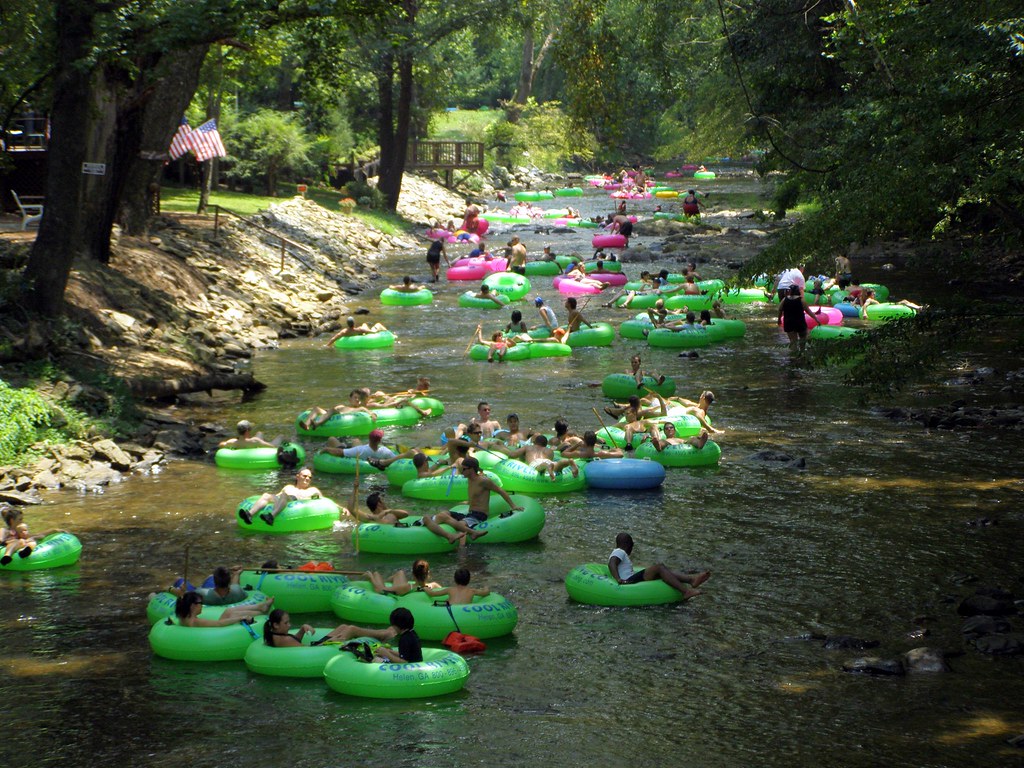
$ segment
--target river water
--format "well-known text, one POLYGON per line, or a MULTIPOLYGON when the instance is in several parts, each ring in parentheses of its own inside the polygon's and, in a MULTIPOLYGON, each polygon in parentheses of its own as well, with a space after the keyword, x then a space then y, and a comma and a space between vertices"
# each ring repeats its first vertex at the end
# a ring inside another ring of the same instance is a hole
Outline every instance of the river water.
MULTIPOLYGON (((346 354, 304 339, 256 357, 256 375, 270 387, 250 404, 225 396, 188 410, 199 421, 231 424, 245 415, 267 434, 291 433, 296 413, 312 404, 333 405, 357 384, 400 390, 425 373, 448 409, 445 417, 393 435, 404 444, 428 444, 450 420, 468 418, 485 398, 499 417, 518 411, 525 425, 548 428, 561 415, 579 429, 597 426, 592 408, 604 406, 598 385, 605 372, 625 370, 633 350, 643 351, 647 368, 673 375, 686 397, 711 387, 724 457, 718 470, 671 470, 662 490, 632 495, 593 491, 543 499, 548 521, 538 541, 524 545, 482 547, 431 558, 435 577, 447 584, 455 567, 466 563, 478 582, 509 596, 520 608, 518 630, 470 660, 472 673, 464 692, 433 701, 385 702, 344 698, 320 682, 260 678, 239 663, 174 663, 151 656, 144 614, 147 595, 181 572, 185 544, 191 545, 190 574, 221 564, 329 560, 340 568, 393 568, 407 560, 354 553, 347 530, 266 538, 239 534, 231 513, 242 496, 282 486, 286 476, 219 471, 211 462, 178 462, 95 495, 55 495, 31 516, 37 528, 60 526, 79 534, 86 549, 75 568, 0 578, 2 756, 23 765, 235 766, 286 763, 297 766, 603 765, 768 766, 957 766, 1021 764, 1007 737, 1024 731, 1022 661, 984 657, 962 643, 955 603, 980 584, 1020 587, 1020 435, 932 432, 870 416, 837 373, 793 367, 767 306, 737 310, 748 323, 747 337, 688 359, 629 340, 555 359, 500 365, 470 362, 463 354, 475 324, 503 325, 508 315, 455 308, 462 284, 441 284, 429 308, 380 308, 372 293, 361 301, 401 337, 395 350, 346 354), (579 562, 606 560, 618 530, 630 530, 637 542, 634 561, 713 571, 702 596, 686 604, 638 609, 582 607, 567 600, 563 578, 579 562), (841 672, 842 662, 867 653, 891 658, 921 644, 959 652, 952 673, 877 680, 841 672), (882 643, 874 651, 826 651, 819 642, 794 639, 806 633, 848 634, 882 643), (744 461, 762 447, 807 457, 807 470, 744 461), (980 529, 965 523, 984 515, 1002 521, 980 529), (932 632, 924 641, 906 638, 923 623, 932 632)), ((391 258, 383 279, 425 273, 421 252, 391 258)), ((534 253, 546 242, 585 250, 584 235, 538 236, 526 228, 523 239, 534 253)), ((319 474, 314 481, 328 495, 347 505, 352 479, 319 474)), ((630 314, 590 307, 589 317, 620 321, 630 314)), ((534 293, 559 301, 547 278, 536 278, 534 293)), ((390 502, 418 512, 431 505, 402 499, 395 490, 390 502)), ((334 625, 333 616, 306 616, 315 626, 334 625)), ((584 205, 608 207, 605 199, 590 196, 584 205)))

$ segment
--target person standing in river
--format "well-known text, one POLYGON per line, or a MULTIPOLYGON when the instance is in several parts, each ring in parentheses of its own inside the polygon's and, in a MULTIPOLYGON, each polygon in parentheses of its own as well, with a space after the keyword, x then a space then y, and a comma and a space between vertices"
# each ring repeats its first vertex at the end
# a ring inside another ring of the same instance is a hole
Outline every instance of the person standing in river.
POLYGON ((444 239, 438 238, 431 243, 426 255, 426 260, 432 274, 432 282, 439 282, 439 277, 440 261, 442 257, 445 259, 446 265, 450 267, 451 263, 447 254, 444 239))

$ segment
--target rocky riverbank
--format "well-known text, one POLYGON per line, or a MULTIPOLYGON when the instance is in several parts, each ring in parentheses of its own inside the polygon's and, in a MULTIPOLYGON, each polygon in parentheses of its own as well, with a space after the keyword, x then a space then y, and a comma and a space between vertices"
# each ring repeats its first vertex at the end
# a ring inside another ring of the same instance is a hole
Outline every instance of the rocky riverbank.
MULTIPOLYGON (((34 447, 40 458, 25 467, 0 467, 0 498, 24 504, 38 501, 41 489, 97 490, 133 472, 148 472, 168 456, 204 456, 219 427, 190 423, 159 403, 186 393, 223 389, 259 390, 263 386, 251 374, 251 360, 256 351, 275 347, 284 339, 336 331, 348 314, 361 313, 355 298, 371 283, 387 254, 421 247, 421 241, 407 232, 389 234, 366 225, 361 218, 329 211, 303 198, 284 200, 246 221, 222 217, 217 228, 209 217, 166 215, 155 218, 147 238, 118 237, 108 266, 77 264, 68 285, 66 317, 52 324, 4 313, 0 335, 8 343, 0 377, 15 387, 28 381, 14 361, 49 358, 66 374, 53 384, 36 386, 51 405, 51 424, 60 427, 67 406, 89 413, 109 413, 123 397, 145 403, 139 432, 117 445, 108 434, 93 434, 68 445, 34 447)), ((436 218, 462 216, 465 199, 429 181, 408 175, 398 212, 413 224, 424 225, 436 218)), ((28 244, 6 244, 1 257, 9 267, 27 259, 28 244)))

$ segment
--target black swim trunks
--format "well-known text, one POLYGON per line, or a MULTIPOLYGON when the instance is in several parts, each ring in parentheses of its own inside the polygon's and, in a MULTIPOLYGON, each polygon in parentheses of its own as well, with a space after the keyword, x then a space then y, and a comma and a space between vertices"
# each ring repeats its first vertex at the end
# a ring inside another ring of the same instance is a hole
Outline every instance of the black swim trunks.
POLYGON ((488 518, 488 513, 472 510, 468 513, 454 512, 450 512, 450 515, 456 520, 465 522, 471 528, 482 522, 485 522, 488 518))

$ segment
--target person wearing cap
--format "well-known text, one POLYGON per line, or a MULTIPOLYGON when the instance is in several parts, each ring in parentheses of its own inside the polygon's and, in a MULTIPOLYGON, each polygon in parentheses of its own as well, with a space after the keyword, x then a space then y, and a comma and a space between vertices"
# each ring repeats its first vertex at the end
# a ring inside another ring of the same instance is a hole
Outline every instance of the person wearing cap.
MULTIPOLYGON (((399 457, 395 451, 381 444, 385 434, 382 429, 376 428, 367 435, 367 443, 362 443, 357 440, 353 446, 345 446, 335 439, 329 439, 323 450, 331 455, 362 459, 376 466, 385 461, 389 463, 399 457)), ((409 451, 406 457, 411 458, 413 452, 409 451)))
POLYGON ((508 241, 509 251, 509 271, 515 272, 525 276, 525 268, 527 256, 527 249, 520 241, 519 236, 514 236, 508 241))
POLYGON ((535 297, 535 304, 542 320, 542 325, 547 328, 550 335, 559 324, 556 315, 553 309, 545 304, 544 299, 540 296, 535 297))
POLYGON ((312 479, 312 470, 304 467, 297 473, 295 483, 286 485, 278 494, 265 493, 247 510, 239 508, 238 513, 243 522, 247 525, 251 525, 253 517, 258 515, 267 525, 272 526, 277 515, 292 501, 314 499, 320 498, 322 495, 319 489, 311 485, 312 479))
POLYGON ((342 328, 339 332, 332 336, 325 346, 332 347, 333 343, 342 337, 364 335, 380 332, 388 330, 383 324, 379 323, 369 326, 365 323, 356 326, 354 317, 350 316, 346 318, 346 327, 342 328))
POLYGON ((261 434, 251 435, 254 425, 248 420, 240 420, 236 426, 237 432, 237 437, 231 438, 223 441, 219 443, 219 448, 238 449, 261 447, 277 448, 281 441, 281 437, 275 438, 275 442, 269 442, 263 438, 261 434))

